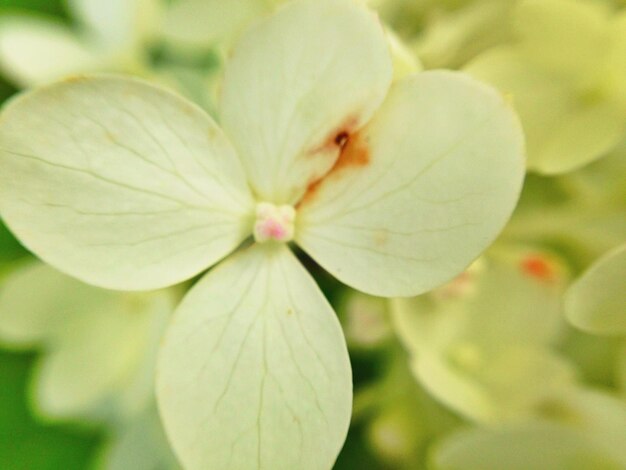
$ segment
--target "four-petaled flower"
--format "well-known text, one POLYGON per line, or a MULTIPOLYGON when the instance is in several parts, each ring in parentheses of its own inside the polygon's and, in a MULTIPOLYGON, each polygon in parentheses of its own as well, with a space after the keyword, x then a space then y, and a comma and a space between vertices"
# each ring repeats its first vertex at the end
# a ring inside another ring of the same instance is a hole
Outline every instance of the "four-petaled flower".
POLYGON ((60 83, 25 94, 5 108, 0 126, 0 212, 14 232, 26 246, 52 265, 87 282, 112 289, 139 290, 160 288, 191 278, 221 260, 252 235, 255 240, 202 277, 182 301, 167 332, 160 355, 156 390, 165 427, 182 464, 188 468, 330 469, 340 449, 349 424, 352 392, 350 364, 341 328, 328 302, 286 244, 293 240, 333 276, 356 289, 378 296, 411 296, 428 290, 458 275, 492 241, 507 220, 517 200, 524 173, 522 133, 516 117, 502 97, 489 88, 458 73, 430 72, 409 76, 391 85, 393 68, 384 33, 374 14, 352 0, 295 0, 242 36, 225 70, 220 127, 202 111, 174 94, 140 81, 113 77, 90 77, 60 83))

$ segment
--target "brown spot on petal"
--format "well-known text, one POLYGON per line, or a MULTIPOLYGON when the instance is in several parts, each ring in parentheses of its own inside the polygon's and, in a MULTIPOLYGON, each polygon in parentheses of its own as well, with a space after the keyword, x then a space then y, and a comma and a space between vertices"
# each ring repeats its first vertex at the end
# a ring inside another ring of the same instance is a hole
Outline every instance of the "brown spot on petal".
POLYGON ((368 165, 370 161, 370 151, 367 140, 363 136, 361 132, 351 130, 358 122, 354 119, 349 119, 347 123, 325 140, 324 144, 318 147, 308 155, 318 154, 321 152, 328 152, 334 149, 339 149, 339 155, 332 166, 325 175, 310 182, 304 195, 296 207, 303 205, 313 197, 323 182, 331 175, 335 176, 346 173, 350 169, 354 169, 368 165))

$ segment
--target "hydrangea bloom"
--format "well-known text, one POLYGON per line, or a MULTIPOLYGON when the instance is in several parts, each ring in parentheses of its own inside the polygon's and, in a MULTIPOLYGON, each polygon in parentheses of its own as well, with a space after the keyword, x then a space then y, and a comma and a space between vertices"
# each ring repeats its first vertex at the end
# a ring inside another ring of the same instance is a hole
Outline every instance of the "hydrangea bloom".
POLYGON ((189 279, 226 257, 248 238, 252 241, 200 279, 180 304, 161 348, 157 381, 159 405, 168 435, 185 468, 330 468, 341 447, 351 416, 351 373, 344 338, 333 311, 310 276, 287 247, 292 240, 339 280, 366 293, 384 296, 415 296, 457 275, 496 237, 516 204, 524 173, 523 140, 519 123, 505 100, 490 88, 457 73, 431 72, 408 76, 391 86, 392 62, 382 28, 370 11, 350 0, 296 0, 244 34, 227 65, 224 78, 220 128, 206 113, 178 96, 138 80, 109 77, 90 77, 63 82, 23 95, 5 108, 0 126, 0 212, 23 244, 57 268, 94 285, 123 290, 156 289, 189 279))

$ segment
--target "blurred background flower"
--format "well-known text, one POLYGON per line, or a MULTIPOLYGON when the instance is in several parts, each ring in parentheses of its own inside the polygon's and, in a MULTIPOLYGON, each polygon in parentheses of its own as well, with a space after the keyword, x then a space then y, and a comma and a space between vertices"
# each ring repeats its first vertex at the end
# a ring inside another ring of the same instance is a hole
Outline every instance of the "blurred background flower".
MULTIPOLYGON (((457 279, 423 296, 387 301, 343 288, 303 254, 299 254, 338 312, 350 348, 355 388, 353 423, 335 469, 467 470, 540 469, 626 469, 626 277, 623 245, 626 240, 626 2, 622 0, 366 0, 384 20, 397 78, 418 69, 448 68, 462 70, 499 88, 519 114, 527 137, 528 173, 520 204, 498 241, 457 279)), ((153 393, 154 355, 164 327, 185 286, 141 294, 124 294, 88 287, 33 260, 4 227, 0 226, 0 466, 4 470, 108 469, 123 470, 177 469, 155 409, 153 393)), ((0 95, 4 100, 19 91, 71 75, 97 71, 137 75, 176 89, 215 115, 218 106, 222 65, 239 33, 286 0, 5 0, 0 3, 0 95)))

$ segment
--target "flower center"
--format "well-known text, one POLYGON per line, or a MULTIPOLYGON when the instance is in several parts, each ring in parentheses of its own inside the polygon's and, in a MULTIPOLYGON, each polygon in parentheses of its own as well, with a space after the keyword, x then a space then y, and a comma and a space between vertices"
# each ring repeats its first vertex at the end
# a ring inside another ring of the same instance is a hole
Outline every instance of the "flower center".
POLYGON ((256 211, 256 221, 254 225, 253 233, 255 241, 261 243, 271 240, 281 242, 288 242, 292 240, 294 235, 294 224, 296 213, 294 207, 287 205, 277 206, 271 203, 263 202, 257 204, 256 211))

